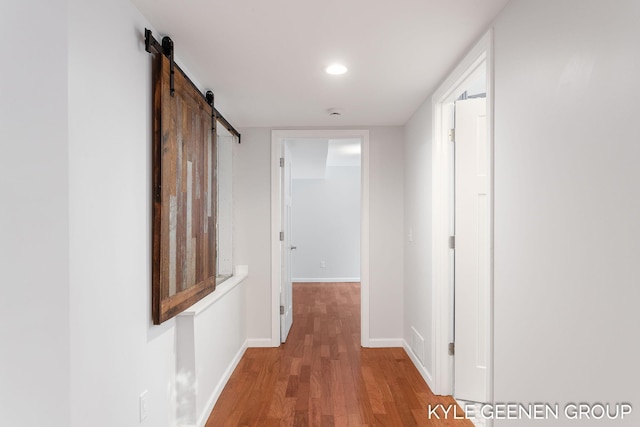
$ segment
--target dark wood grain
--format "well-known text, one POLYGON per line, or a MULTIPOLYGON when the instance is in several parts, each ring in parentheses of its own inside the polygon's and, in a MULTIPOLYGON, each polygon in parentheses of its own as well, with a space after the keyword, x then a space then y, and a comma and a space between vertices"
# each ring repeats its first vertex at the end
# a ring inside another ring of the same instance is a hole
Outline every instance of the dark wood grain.
POLYGON ((175 96, 171 96, 169 84, 170 68, 169 59, 158 54, 154 66, 154 118, 153 185, 154 190, 153 223, 152 311, 154 323, 158 324, 177 314, 214 290, 216 270, 215 207, 215 173, 209 174, 209 169, 213 170, 216 159, 216 138, 212 130, 212 107, 179 68, 175 67, 175 96))
POLYGON ((251 348, 247 350, 219 398, 205 427, 264 426, 375 426, 394 427, 421 426, 459 427, 473 426, 469 420, 443 419, 429 418, 428 405, 454 405, 453 397, 434 396, 402 348, 369 349, 360 347, 360 284, 346 283, 296 284, 293 285, 294 323, 286 343, 278 348, 251 348))

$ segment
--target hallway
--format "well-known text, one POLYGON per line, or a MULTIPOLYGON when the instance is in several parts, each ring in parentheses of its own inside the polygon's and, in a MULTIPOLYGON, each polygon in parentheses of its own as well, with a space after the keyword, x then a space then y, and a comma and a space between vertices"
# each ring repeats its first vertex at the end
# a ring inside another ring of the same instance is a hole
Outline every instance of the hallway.
POLYGON ((445 407, 453 403, 453 398, 434 396, 402 348, 371 349, 360 347, 360 285, 355 283, 295 283, 293 288, 295 316, 294 323, 287 342, 279 348, 250 348, 246 352, 223 391, 207 423, 206 427, 233 426, 397 426, 471 426, 470 421, 448 419, 440 412, 440 419, 429 419, 429 406, 441 404, 445 407))

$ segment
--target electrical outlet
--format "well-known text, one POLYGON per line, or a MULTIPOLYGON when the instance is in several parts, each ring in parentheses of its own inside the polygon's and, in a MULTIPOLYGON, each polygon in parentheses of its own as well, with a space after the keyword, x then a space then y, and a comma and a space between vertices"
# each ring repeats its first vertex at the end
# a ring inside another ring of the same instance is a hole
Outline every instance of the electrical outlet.
POLYGON ((140 422, 144 421, 147 417, 148 413, 147 400, 148 391, 146 390, 140 394, 139 399, 139 410, 140 422))
POLYGON ((324 260, 321 260, 320 263, 320 268, 326 268, 326 264, 324 260))

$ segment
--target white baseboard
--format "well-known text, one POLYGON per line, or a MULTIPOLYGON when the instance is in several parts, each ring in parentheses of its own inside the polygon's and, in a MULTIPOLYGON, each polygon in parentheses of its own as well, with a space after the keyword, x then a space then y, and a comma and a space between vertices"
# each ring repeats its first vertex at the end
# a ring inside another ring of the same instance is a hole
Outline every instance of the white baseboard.
POLYGON ((385 338, 380 339, 369 339, 369 343, 368 348, 382 348, 399 347, 403 347, 403 339, 385 338))
POLYGON ((427 384, 431 390, 434 390, 433 378, 429 371, 420 362, 417 356, 413 352, 409 344, 406 340, 402 340, 403 342, 403 346, 405 350, 409 356, 412 362, 427 384))
POLYGON ((260 348, 273 347, 271 338, 256 338, 254 339, 247 339, 247 347, 250 348, 260 348))
POLYGON ((244 343, 236 354, 220 379, 206 405, 197 423, 197 427, 204 427, 207 421, 210 416, 215 405, 230 377, 240 361, 248 346, 246 341, 244 343))
POLYGON ((360 282, 360 277, 350 277, 346 278, 292 278, 292 282, 313 283, 336 283, 347 282, 349 283, 360 282))

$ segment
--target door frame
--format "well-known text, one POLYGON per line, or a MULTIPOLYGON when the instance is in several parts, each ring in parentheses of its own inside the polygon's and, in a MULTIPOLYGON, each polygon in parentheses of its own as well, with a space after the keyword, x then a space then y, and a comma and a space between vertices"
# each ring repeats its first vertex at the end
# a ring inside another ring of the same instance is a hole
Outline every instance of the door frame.
POLYGON ((361 346, 370 347, 369 318, 369 188, 369 130, 343 130, 272 130, 271 135, 271 247, 272 337, 271 342, 273 347, 280 347, 280 296, 281 274, 281 244, 279 236, 282 220, 281 215, 283 202, 281 192, 281 173, 282 169, 279 164, 283 151, 284 141, 290 139, 310 139, 314 138, 337 139, 359 138, 361 142, 361 215, 360 264, 361 302, 361 346))
POLYGON ((441 395, 452 395, 454 386, 453 357, 448 355, 448 350, 454 318, 453 295, 453 268, 449 246, 449 232, 454 213, 451 201, 453 190, 450 185, 452 170, 448 144, 449 130, 447 115, 449 105, 469 79, 484 62, 486 67, 487 85, 487 117, 489 154, 490 240, 489 260, 490 265, 489 302, 489 363, 487 375, 488 396, 491 404, 494 400, 493 379, 493 341, 494 319, 493 300, 494 264, 493 260, 494 214, 494 104, 493 31, 491 28, 478 42, 451 73, 432 96, 433 118, 433 179, 432 184, 433 204, 432 231, 433 235, 432 248, 432 278, 433 288, 432 319, 434 343, 432 350, 434 393, 441 395))

